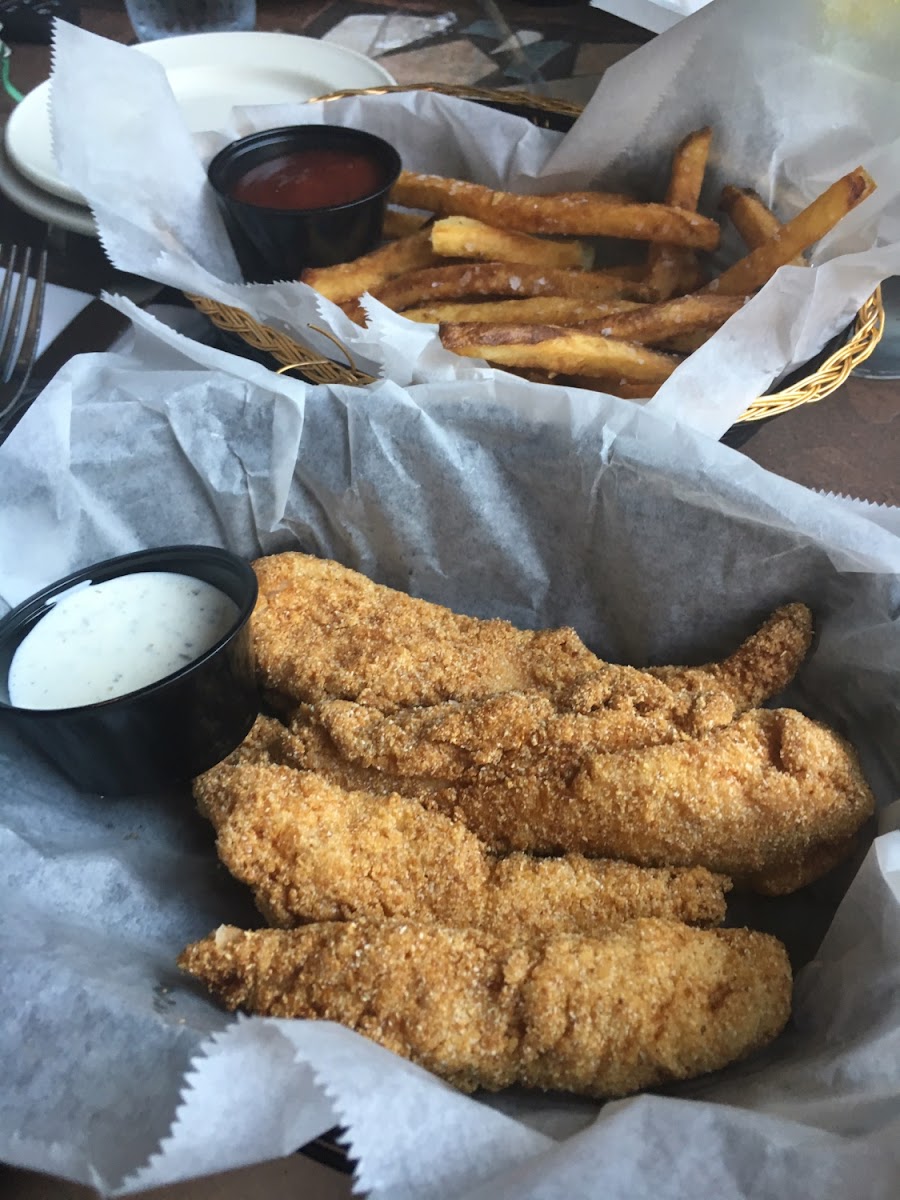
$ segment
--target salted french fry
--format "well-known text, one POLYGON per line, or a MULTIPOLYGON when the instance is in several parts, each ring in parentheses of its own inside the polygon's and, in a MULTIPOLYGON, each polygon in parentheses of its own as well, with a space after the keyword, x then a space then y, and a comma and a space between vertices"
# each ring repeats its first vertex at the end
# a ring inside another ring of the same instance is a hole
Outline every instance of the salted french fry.
POLYGON ((636 345, 567 327, 532 325, 499 325, 487 323, 451 324, 439 326, 439 335, 444 347, 463 356, 481 358, 496 365, 542 369, 558 374, 572 374, 590 376, 626 376, 638 381, 660 382, 669 376, 679 363, 680 359, 636 345))
POLYGON ((558 381, 558 377, 549 371, 523 367, 521 368, 507 366, 505 369, 508 373, 531 382, 545 385, 549 384, 554 386, 558 381))
POLYGON ((517 300, 505 300, 481 302, 449 302, 405 310, 402 314, 412 320, 425 323, 458 322, 529 323, 567 325, 576 325, 582 322, 601 318, 614 313, 627 312, 642 307, 638 302, 626 300, 608 300, 594 302, 564 297, 540 296, 517 300))
MULTIPOLYGON (((431 211, 439 217, 454 215, 469 215, 477 219, 483 219, 478 213, 462 212, 462 208, 492 206, 499 203, 501 207, 507 197, 514 194, 497 191, 486 186, 459 179, 438 175, 402 170, 390 194, 390 203, 410 208, 431 211)), ((635 198, 627 193, 597 191, 589 193, 596 201, 635 203, 635 198)))
POLYGON ((593 378, 586 376, 561 376, 556 381, 559 385, 580 387, 592 391, 599 391, 625 399, 640 400, 651 398, 662 384, 658 382, 641 381, 625 376, 619 375, 606 377, 600 376, 593 378))
MULTIPOLYGON (((776 235, 782 228, 781 222, 764 203, 756 192, 748 188, 738 188, 727 184, 723 189, 720 198, 719 209, 726 213, 749 249, 754 249, 776 235)), ((801 254, 791 260, 791 265, 807 265, 806 260, 801 254)))
POLYGON ((698 206, 706 169, 712 137, 712 128, 704 127, 687 135, 676 149, 673 159, 670 179, 666 196, 666 203, 679 208, 695 211, 698 206))
POLYGON ((530 368, 520 368, 505 366, 505 370, 531 382, 546 385, 574 387, 593 392, 600 392, 628 399, 650 399, 661 385, 653 382, 640 382, 621 375, 615 377, 557 374, 549 371, 530 368))
POLYGON ((668 339, 702 331, 711 333, 725 323, 745 302, 745 297, 720 296, 707 293, 684 296, 654 304, 643 305, 633 311, 615 313, 580 324, 579 328, 634 343, 655 345, 668 339))
POLYGON ((394 240, 410 236, 420 230, 433 219, 430 213, 418 212, 388 206, 385 212, 382 234, 385 240, 394 240))
POLYGON ((754 249, 770 239, 782 229, 782 224, 775 215, 764 203, 757 193, 751 189, 726 185, 722 190, 719 205, 719 209, 727 214, 750 250, 754 249))
POLYGON ((723 295, 748 295, 764 285, 782 265, 786 265, 798 254, 818 241, 848 213, 871 194, 877 185, 862 167, 858 167, 832 185, 801 212, 767 240, 709 284, 705 290, 723 295))
POLYGON ((561 242, 503 230, 465 216, 452 216, 436 221, 431 229, 432 250, 441 257, 460 258, 527 264, 532 266, 583 269, 590 268, 593 260, 593 248, 581 241, 561 242))
POLYGON ((434 175, 421 175, 403 171, 391 192, 393 202, 415 208, 425 208, 441 217, 457 215, 471 217, 490 225, 525 233, 579 236, 608 236, 676 244, 711 250, 718 246, 719 230, 715 221, 695 213, 658 204, 645 204, 617 194, 584 191, 531 196, 496 191, 480 185, 434 175))
MULTIPOLYGON (((705 173, 713 130, 707 127, 688 135, 675 150, 665 204, 688 211, 696 211, 705 173)), ((654 295, 661 300, 684 294, 701 286, 704 281, 695 253, 687 247, 657 243, 651 245, 648 252, 648 281, 654 295)))
POLYGON ((471 296, 502 296, 518 298, 533 296, 565 296, 596 301, 610 299, 641 298, 644 294, 644 287, 604 273, 551 268, 536 268, 518 264, 472 262, 411 271, 370 290, 372 295, 390 308, 401 311, 434 301, 460 299, 471 296))
POLYGON ((432 250, 429 229, 423 229, 413 234, 386 244, 374 251, 349 262, 323 268, 308 268, 301 273, 301 280, 334 302, 340 304, 355 299, 363 293, 372 290, 394 277, 417 268, 422 268, 439 260, 432 250))

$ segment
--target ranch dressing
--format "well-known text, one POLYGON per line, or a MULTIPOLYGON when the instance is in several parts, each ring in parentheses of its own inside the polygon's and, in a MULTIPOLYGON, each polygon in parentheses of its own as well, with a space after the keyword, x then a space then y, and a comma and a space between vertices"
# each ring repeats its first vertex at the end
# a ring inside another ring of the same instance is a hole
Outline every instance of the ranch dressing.
POLYGON ((63 594, 20 643, 13 657, 8 676, 9 701, 16 707, 31 709, 62 709, 94 704, 133 692, 176 672, 202 655, 235 625, 239 609, 221 590, 199 579, 171 572, 140 572, 77 588, 63 594))

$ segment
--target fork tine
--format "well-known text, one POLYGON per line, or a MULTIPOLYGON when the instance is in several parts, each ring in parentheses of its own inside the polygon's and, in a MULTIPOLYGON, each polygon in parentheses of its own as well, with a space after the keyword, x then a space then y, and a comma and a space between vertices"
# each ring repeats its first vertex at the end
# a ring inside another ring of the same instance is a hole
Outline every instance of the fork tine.
MULTIPOLYGON (((15 296, 12 312, 0 352, 0 425, 13 411, 27 384, 36 358, 45 295, 47 254, 45 248, 39 256, 28 313, 24 318, 25 301, 30 282, 31 249, 26 248, 20 270, 20 280, 15 296)), ((10 271, 17 257, 14 248, 10 261, 10 271)), ((0 308, 2 308, 2 293, 0 293, 0 308)))
MULTIPOLYGON (((2 287, 0 291, 0 337, 7 326, 17 253, 17 245, 12 245, 9 249, 9 257, 8 262, 0 262, 0 267, 4 272, 2 287)), ((7 360, 0 353, 0 366, 7 360)), ((0 244, 0 258, 6 248, 0 244)))
POLYGON ((0 370, 4 379, 10 378, 16 361, 16 352, 22 330, 22 311, 25 305, 25 297, 28 293, 29 267, 31 263, 31 247, 26 245, 22 265, 16 267, 16 251, 18 247, 13 246, 13 254, 10 267, 10 275, 14 269, 19 272, 19 282, 13 297, 10 323, 6 327, 6 336, 0 350, 0 370))
POLYGON ((20 378, 20 390, 26 384, 35 360, 42 319, 45 294, 47 258, 47 252, 44 248, 39 257, 30 307, 19 353, 14 369, 13 375, 20 378))
POLYGON ((16 352, 21 332, 21 319, 29 283, 29 272, 31 253, 30 247, 25 248, 22 266, 16 266, 18 248, 14 245, 7 274, 7 280, 11 279, 14 271, 19 273, 18 285, 15 290, 12 306, 12 310, 0 350, 0 378, 6 382, 10 379, 16 360, 16 352))

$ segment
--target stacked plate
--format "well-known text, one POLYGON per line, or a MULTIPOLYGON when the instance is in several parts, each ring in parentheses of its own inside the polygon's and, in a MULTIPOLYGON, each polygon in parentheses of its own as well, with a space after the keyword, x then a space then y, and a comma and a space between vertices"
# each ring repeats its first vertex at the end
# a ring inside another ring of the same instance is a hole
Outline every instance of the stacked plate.
MULTIPOLYGON (((136 45, 134 49, 155 59, 165 68, 171 87, 192 133, 217 128, 234 106, 299 102, 337 90, 393 85, 393 77, 375 62, 355 52, 324 41, 281 33, 248 32, 188 35, 136 45)), ((96 236, 93 218, 82 197, 59 177, 52 150, 49 107, 50 81, 32 90, 16 108, 6 126, 5 145, 0 155, 0 189, 24 210, 45 221, 86 236, 96 236)))

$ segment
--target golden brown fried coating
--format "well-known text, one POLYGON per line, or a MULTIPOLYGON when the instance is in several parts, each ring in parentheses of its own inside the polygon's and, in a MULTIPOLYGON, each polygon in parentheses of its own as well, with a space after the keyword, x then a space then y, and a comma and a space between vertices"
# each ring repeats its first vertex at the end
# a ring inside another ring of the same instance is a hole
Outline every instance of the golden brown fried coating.
POLYGON ((341 789, 317 774, 260 759, 254 762, 245 748, 194 782, 199 807, 216 828, 219 857, 234 876, 251 887, 257 905, 269 924, 287 928, 303 922, 362 917, 377 919, 400 917, 502 932, 514 928, 522 933, 593 932, 643 915, 702 924, 718 924, 723 918, 730 881, 700 868, 656 870, 570 855, 559 858, 534 858, 520 853, 497 859, 466 827, 399 795, 378 796, 341 789))
POLYGON ((492 850, 540 853, 578 853, 593 857, 617 858, 647 866, 706 866, 710 871, 741 878, 759 892, 782 894, 813 881, 852 851, 852 837, 873 812, 874 801, 852 748, 834 732, 792 710, 756 710, 699 739, 611 754, 555 752, 552 746, 525 772, 516 773, 486 765, 462 782, 383 772, 346 759, 311 717, 313 706, 300 706, 289 731, 281 727, 253 731, 242 753, 315 771, 337 786, 377 796, 396 792, 465 824, 492 850))
POLYGON ((791 973, 784 947, 771 936, 742 929, 699 930, 677 923, 648 919, 629 923, 596 938, 565 936, 529 940, 501 939, 483 931, 400 922, 330 922, 288 931, 243 932, 228 926, 182 952, 178 965, 203 982, 227 1007, 270 1016, 322 1019, 340 1022, 464 1089, 497 1090, 514 1084, 608 1098, 715 1070, 767 1044, 782 1030, 790 1011, 791 973))
POLYGON ((694 737, 731 722, 736 708, 724 690, 704 686, 699 675, 689 682, 696 690, 677 689, 633 667, 603 667, 555 695, 545 690, 511 691, 484 698, 408 708, 386 714, 375 708, 346 700, 323 701, 310 709, 313 719, 327 731, 339 751, 352 762, 392 773, 450 780, 470 778, 483 765, 515 772, 531 770, 551 751, 556 755, 632 749, 694 737))
POLYGON ((694 668, 670 666, 649 669, 650 673, 676 687, 689 686, 692 681, 698 686, 712 683, 727 691, 739 712, 754 708, 784 690, 795 676, 810 648, 813 633, 812 615, 807 606, 800 602, 779 607, 732 655, 723 660, 694 668))
POLYGON ((426 792, 420 798, 456 815, 496 850, 564 851, 620 858, 646 865, 701 865, 730 876, 767 876, 800 859, 809 860, 815 849, 850 838, 872 813, 874 802, 852 749, 834 732, 793 710, 753 710, 726 727, 694 740, 614 754, 586 755, 570 780, 555 776, 552 756, 542 774, 495 776, 483 769, 476 782, 426 792))
POLYGON ((796 891, 819 879, 852 856, 859 847, 859 837, 855 835, 835 842, 818 843, 805 852, 768 871, 745 878, 742 883, 760 894, 772 896, 786 895, 796 891))
MULTIPOLYGON (((572 629, 523 631, 502 620, 479 620, 373 583, 361 574, 329 561, 298 553, 285 553, 258 560, 255 565, 261 592, 251 623, 261 685, 302 703, 333 699, 354 700, 387 713, 399 708, 480 699, 506 692, 544 689, 557 696, 596 672, 625 671, 630 682, 635 680, 634 668, 614 668, 590 652, 572 629)), ((811 625, 809 611, 801 604, 779 609, 755 636, 723 663, 694 668, 654 668, 650 673, 679 693, 727 691, 741 708, 752 707, 786 686, 808 649, 811 625)))
POLYGON ((259 559, 254 565, 261 590, 252 621, 254 646, 262 685, 304 702, 338 698, 357 700, 388 712, 397 707, 470 699, 512 690, 569 684, 600 663, 571 629, 525 632, 502 620, 478 620, 371 582, 364 575, 331 562, 294 552, 259 559))

